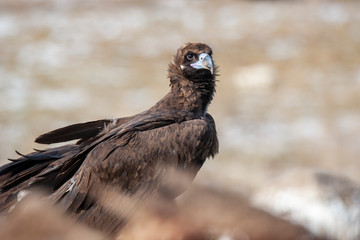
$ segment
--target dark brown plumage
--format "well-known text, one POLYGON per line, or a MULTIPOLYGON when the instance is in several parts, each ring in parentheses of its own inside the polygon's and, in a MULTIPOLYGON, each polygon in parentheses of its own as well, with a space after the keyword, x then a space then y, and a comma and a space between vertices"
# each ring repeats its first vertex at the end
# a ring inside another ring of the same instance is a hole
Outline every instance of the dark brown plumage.
POLYGON ((105 208, 99 197, 105 189, 109 188, 123 194, 140 196, 144 198, 156 194, 172 198, 176 197, 184 189, 171 189, 160 181, 169 167, 184 170, 193 178, 207 158, 216 154, 218 150, 218 143, 214 120, 207 112, 207 107, 214 95, 216 70, 212 58, 212 49, 206 45, 201 43, 188 43, 179 49, 169 65, 170 92, 152 107, 145 111, 133 116, 111 120, 101 120, 71 125, 42 135, 37 138, 36 142, 46 144, 63 142, 78 139, 77 143, 33 152, 9 163, 0 168, 0 210, 6 210, 17 202, 21 191, 36 186, 46 187, 50 192, 49 199, 57 203, 84 222, 108 233, 114 233, 121 227, 122 221, 105 208))

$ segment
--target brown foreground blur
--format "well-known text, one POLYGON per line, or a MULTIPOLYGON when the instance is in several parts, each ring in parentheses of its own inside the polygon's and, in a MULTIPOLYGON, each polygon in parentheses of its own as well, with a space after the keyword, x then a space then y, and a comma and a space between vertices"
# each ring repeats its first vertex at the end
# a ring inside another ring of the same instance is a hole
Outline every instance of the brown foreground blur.
MULTIPOLYGON (((160 200, 148 202, 137 210, 132 217, 128 218, 128 223, 115 239, 149 239, 153 240, 184 239, 251 239, 258 240, 317 239, 303 228, 282 220, 254 207, 244 198, 233 193, 226 191, 194 186, 175 204, 160 200)), ((62 239, 66 240, 75 239, 107 239, 108 237, 86 227, 67 216, 58 209, 43 201, 40 197, 29 196, 8 215, 0 217, 0 238, 6 240, 39 239, 62 239)), ((131 205, 118 205, 124 202, 124 198, 118 195, 108 202, 115 212, 123 213, 131 205)))
POLYGON ((7 240, 26 240, 31 239, 42 240, 57 239, 61 240, 80 239, 95 240, 106 239, 106 237, 97 232, 77 223, 74 219, 71 218, 55 207, 44 201, 38 195, 27 198, 20 204, 7 216, 4 215, 0 216, 0 239, 7 240))
MULTIPOLYGON (((306 239, 332 239, 355 240, 360 237, 360 187, 347 178, 324 172, 314 171, 294 171, 273 182, 268 182, 264 189, 259 191, 254 196, 247 196, 221 188, 194 184, 183 194, 174 201, 154 196, 144 199, 142 194, 134 195, 122 195, 111 190, 103 191, 101 195, 97 197, 104 207, 102 211, 111 213, 116 223, 125 223, 121 229, 113 238, 120 239, 149 239, 153 240, 184 239, 277 240, 306 239), (267 209, 269 213, 261 209, 267 209)), ((66 214, 55 206, 50 205, 41 195, 29 194, 12 209, 8 215, 3 213, 0 219, 0 239, 105 239, 109 238, 106 232, 96 232, 66 214)), ((174 189, 183 189, 184 185, 189 185, 189 180, 184 174, 173 172, 163 180, 174 189)), ((95 219, 103 216, 94 216, 95 219)))

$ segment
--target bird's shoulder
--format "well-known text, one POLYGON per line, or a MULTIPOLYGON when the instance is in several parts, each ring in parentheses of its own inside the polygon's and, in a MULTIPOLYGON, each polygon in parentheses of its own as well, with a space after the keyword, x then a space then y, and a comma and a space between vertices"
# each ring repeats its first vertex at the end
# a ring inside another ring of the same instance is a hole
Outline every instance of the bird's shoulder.
POLYGON ((209 137, 216 134, 215 121, 209 113, 202 116, 194 115, 189 114, 189 115, 184 114, 172 115, 168 113, 163 113, 165 114, 150 117, 151 122, 147 117, 140 117, 140 119, 134 119, 133 123, 129 122, 129 126, 122 125, 120 130, 116 129, 117 133, 107 142, 104 141, 101 145, 105 148, 110 149, 128 144, 133 148, 139 147, 144 148, 154 148, 169 147, 167 143, 172 143, 177 142, 183 145, 186 144, 193 144, 197 142, 202 142, 207 141, 209 137))
POLYGON ((193 118, 179 122, 174 121, 170 122, 164 121, 163 125, 155 127, 151 124, 144 128, 141 124, 141 128, 134 127, 130 130, 121 134, 119 132, 107 140, 100 143, 88 154, 84 168, 88 166, 96 166, 104 171, 117 168, 122 169, 133 169, 137 168, 141 170, 143 162, 147 166, 151 162, 156 165, 156 162, 176 165, 180 158, 191 160, 197 156, 202 155, 205 157, 212 156, 217 152, 218 147, 215 122, 209 113, 201 117, 193 118))

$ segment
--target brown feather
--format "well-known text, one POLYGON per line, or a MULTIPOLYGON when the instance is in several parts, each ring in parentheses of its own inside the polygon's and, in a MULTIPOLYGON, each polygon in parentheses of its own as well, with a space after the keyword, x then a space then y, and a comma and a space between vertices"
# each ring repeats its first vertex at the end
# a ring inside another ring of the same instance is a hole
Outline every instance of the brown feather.
POLYGON ((35 142, 43 144, 48 144, 55 143, 64 142, 77 139, 87 139, 97 135, 100 132, 112 121, 110 120, 99 120, 97 121, 93 121, 84 123, 80 123, 71 125, 58 129, 52 131, 45 134, 41 135, 35 139, 35 142))

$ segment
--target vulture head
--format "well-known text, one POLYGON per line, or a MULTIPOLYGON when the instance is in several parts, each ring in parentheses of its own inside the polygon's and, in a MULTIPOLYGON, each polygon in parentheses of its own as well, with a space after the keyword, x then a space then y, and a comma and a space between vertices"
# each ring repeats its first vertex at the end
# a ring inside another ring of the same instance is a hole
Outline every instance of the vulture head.
POLYGON ((214 81, 216 73, 216 68, 213 61, 212 56, 212 49, 204 43, 187 43, 182 47, 178 49, 177 54, 173 58, 169 66, 169 77, 172 84, 177 83, 180 79, 184 80, 184 79, 196 82, 208 81, 210 82, 214 81))

